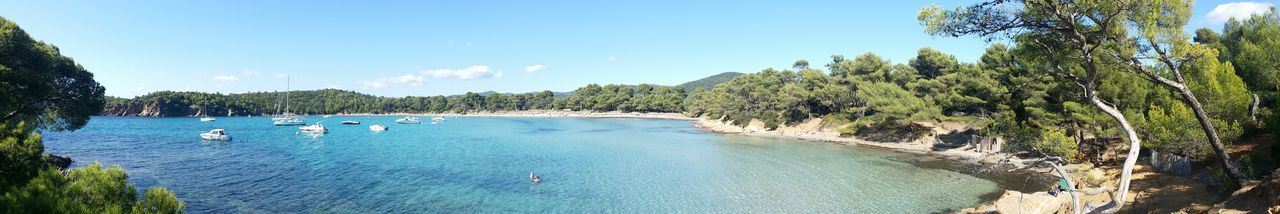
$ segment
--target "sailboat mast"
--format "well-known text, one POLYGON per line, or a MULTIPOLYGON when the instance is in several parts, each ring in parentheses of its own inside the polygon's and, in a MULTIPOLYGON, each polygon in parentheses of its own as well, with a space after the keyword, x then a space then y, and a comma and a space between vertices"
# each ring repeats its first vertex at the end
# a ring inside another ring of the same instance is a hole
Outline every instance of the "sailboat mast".
POLYGON ((285 101, 285 111, 284 111, 286 115, 289 114, 289 97, 290 85, 291 77, 286 77, 286 82, 285 101))

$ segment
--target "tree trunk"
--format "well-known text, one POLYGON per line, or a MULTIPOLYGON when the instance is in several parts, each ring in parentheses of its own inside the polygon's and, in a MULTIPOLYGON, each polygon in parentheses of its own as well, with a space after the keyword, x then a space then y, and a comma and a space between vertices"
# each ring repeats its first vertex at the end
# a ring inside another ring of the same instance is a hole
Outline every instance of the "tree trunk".
POLYGON ((1209 142, 1225 170, 1229 178, 1239 186, 1244 186, 1248 181, 1248 177, 1237 167, 1232 163, 1229 155, 1227 152, 1210 120, 1199 101, 1190 90, 1182 84, 1181 87, 1176 87, 1193 110, 1199 123, 1209 139, 1209 142))
POLYGON ((1097 107, 1107 114, 1115 119, 1121 126, 1120 128, 1124 131, 1129 142, 1129 151, 1124 163, 1118 187, 1111 202, 1099 208, 1106 213, 1115 213, 1123 206, 1129 189, 1130 180, 1132 176, 1132 171, 1137 161, 1140 149, 1140 141, 1135 130, 1120 111, 1114 107, 1107 104, 1095 95, 1091 95, 1089 100, 1097 107))
MULTIPOLYGON (((1072 198, 1072 214, 1079 214, 1083 212, 1081 208, 1079 192, 1077 191, 1078 187, 1073 181, 1068 173, 1061 166, 1058 162, 1054 161, 1049 161, 1054 170, 1062 177, 1067 184, 1069 189, 1067 190, 1072 198)), ((1054 160, 1063 160, 1059 157, 1053 157, 1054 160)))
POLYGON ((1249 110, 1249 120, 1252 121, 1257 121, 1257 111, 1259 110, 1259 106, 1261 101, 1257 93, 1250 93, 1252 98, 1252 101, 1249 110))

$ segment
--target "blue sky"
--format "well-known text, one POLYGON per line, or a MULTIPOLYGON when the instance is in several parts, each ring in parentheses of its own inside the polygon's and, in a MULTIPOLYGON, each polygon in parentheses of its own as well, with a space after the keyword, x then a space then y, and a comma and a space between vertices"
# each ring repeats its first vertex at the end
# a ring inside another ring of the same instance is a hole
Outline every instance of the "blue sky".
MULTIPOLYGON (((283 90, 285 74, 291 77, 293 89, 338 88, 385 96, 448 95, 474 91, 524 92, 545 90, 568 91, 585 84, 629 84, 648 83, 673 85, 725 71, 752 72, 771 67, 783 69, 799 58, 824 65, 834 53, 851 57, 872 51, 895 62, 906 62, 920 47, 932 47, 957 56, 962 61, 974 61, 988 43, 976 38, 936 38, 924 34, 914 17, 920 8, 935 4, 947 7, 966 5, 972 1, 663 1, 469 1, 449 2, 401 1, 379 2, 266 1, 26 1, 4 2, 0 15, 17 23, 35 38, 54 44, 95 74, 112 96, 130 97, 160 90, 197 91, 230 93, 283 90)), ((1275 0, 1230 6, 1208 17, 1216 7, 1233 1, 1198 1, 1190 29, 1202 27, 1221 28, 1221 18, 1254 10, 1260 5, 1275 5, 1275 0)))

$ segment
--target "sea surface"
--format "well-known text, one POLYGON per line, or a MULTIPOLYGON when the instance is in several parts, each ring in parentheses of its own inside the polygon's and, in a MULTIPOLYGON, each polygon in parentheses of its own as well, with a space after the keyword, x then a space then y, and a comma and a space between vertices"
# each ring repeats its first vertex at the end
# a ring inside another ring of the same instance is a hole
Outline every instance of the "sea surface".
POLYGON ((44 132, 47 153, 71 156, 79 167, 96 162, 124 167, 140 191, 156 185, 168 188, 185 201, 189 213, 264 213, 297 212, 347 213, 526 212, 617 213, 911 213, 943 212, 979 204, 981 196, 999 191, 995 182, 948 170, 916 166, 909 155, 859 147, 781 139, 715 134, 692 127, 689 121, 649 119, 530 118, 512 117, 450 117, 443 124, 396 124, 392 116, 332 117, 307 117, 308 122, 322 122, 331 132, 320 136, 297 133, 297 127, 273 127, 269 117, 222 117, 213 122, 201 122, 196 118, 94 117, 86 127, 74 132, 44 132), (198 134, 216 128, 226 129, 235 139, 229 142, 200 141, 198 134), (391 129, 381 133, 370 132, 368 125, 385 124, 391 129), (530 171, 539 174, 544 182, 534 185, 528 178, 530 171), (361 121, 362 125, 339 125, 342 120, 361 121))

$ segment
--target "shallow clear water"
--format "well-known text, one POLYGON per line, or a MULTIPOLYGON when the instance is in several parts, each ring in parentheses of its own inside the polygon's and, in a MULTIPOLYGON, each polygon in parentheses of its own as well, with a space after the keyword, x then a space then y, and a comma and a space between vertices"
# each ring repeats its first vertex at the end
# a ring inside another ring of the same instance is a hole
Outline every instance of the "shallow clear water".
POLYGON ((904 161, 910 158, 903 154, 833 144, 715 134, 693 128, 687 121, 638 119, 524 118, 452 117, 443 124, 400 125, 390 116, 308 118, 310 122, 321 121, 332 130, 324 136, 295 135, 297 127, 272 127, 269 117, 221 118, 214 122, 200 122, 195 118, 148 118, 96 117, 81 131, 44 133, 47 152, 73 157, 79 167, 96 161, 123 166, 141 190, 151 186, 166 186, 187 203, 189 213, 201 213, 298 211, 356 213, 415 212, 608 212, 613 213, 732 212, 796 213, 801 212, 880 213, 914 213, 943 211, 976 205, 981 195, 997 191, 997 183, 948 170, 919 168, 904 161), (236 139, 226 143, 202 142, 197 134, 215 128, 225 128, 236 139), (385 124, 391 129, 382 133, 369 132, 368 125, 385 124), (526 178, 531 171, 543 176, 542 184, 534 185, 526 178), (341 120, 360 120, 363 125, 338 125, 341 120))

